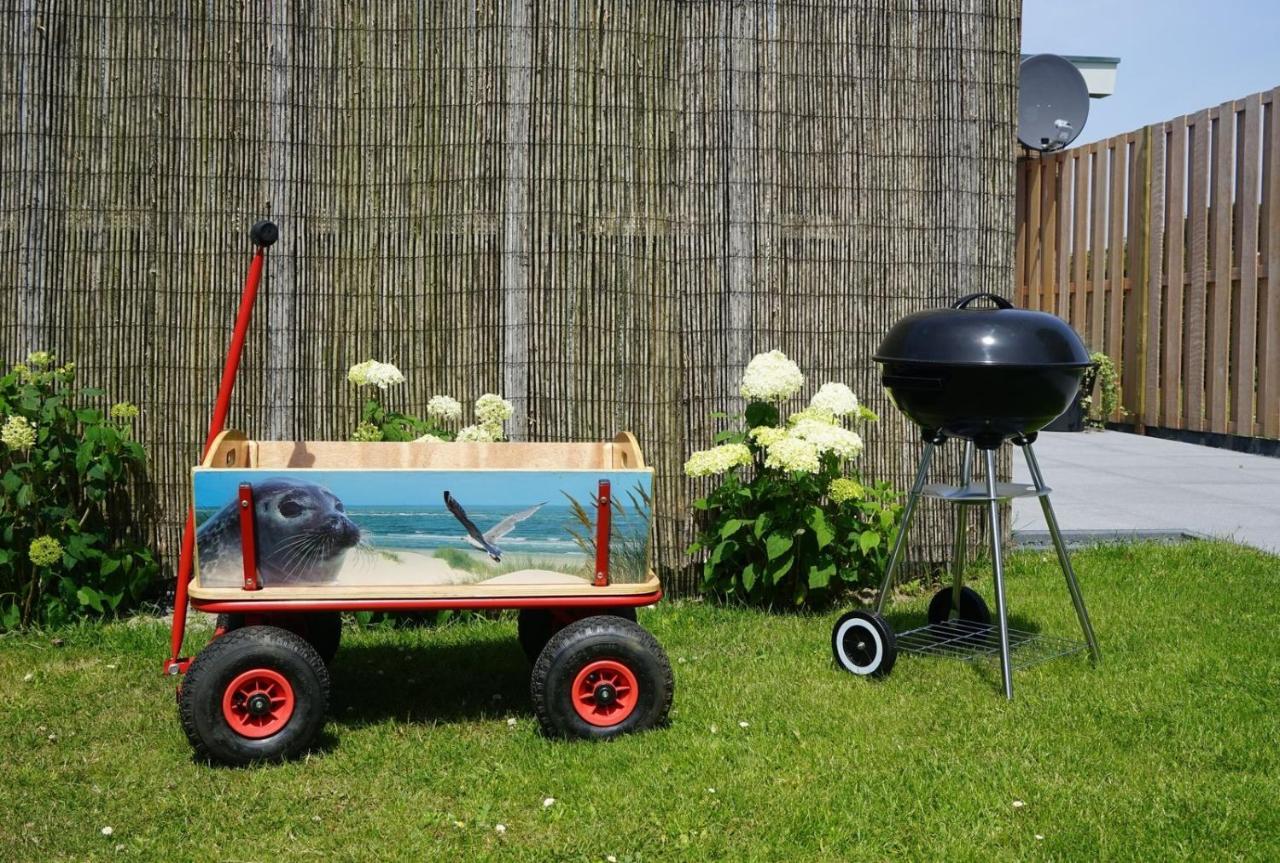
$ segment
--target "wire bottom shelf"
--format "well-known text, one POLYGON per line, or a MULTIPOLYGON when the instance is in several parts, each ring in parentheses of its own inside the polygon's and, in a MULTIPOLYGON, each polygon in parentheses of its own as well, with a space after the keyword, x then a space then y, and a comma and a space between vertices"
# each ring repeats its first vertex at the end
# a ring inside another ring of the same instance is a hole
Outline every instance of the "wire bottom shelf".
MULTIPOLYGON (((927 625, 896 635, 897 648, 900 652, 970 661, 1000 658, 999 625, 958 620, 927 625)), ((1011 664, 1014 669, 1022 669, 1053 659, 1087 650, 1087 643, 1012 628, 1008 630, 1011 664)))

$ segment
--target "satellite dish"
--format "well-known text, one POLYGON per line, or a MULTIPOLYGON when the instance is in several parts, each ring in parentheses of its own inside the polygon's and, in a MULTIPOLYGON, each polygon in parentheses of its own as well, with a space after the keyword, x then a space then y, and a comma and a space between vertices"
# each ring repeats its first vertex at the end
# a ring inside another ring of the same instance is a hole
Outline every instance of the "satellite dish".
POLYGON ((1024 146, 1041 151, 1059 150, 1070 144, 1083 130, 1089 112, 1089 93, 1083 75, 1071 62, 1058 55, 1042 54, 1029 57, 1021 62, 1018 129, 1018 139, 1024 146))

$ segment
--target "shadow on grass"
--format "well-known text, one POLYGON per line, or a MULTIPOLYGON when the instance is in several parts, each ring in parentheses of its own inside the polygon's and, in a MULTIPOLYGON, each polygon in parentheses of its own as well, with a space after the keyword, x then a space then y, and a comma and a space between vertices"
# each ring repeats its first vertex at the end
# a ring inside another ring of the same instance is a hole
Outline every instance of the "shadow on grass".
POLYGON ((331 666, 331 723, 352 728, 379 723, 389 719, 419 723, 462 721, 515 715, 528 716, 532 713, 529 691, 530 666, 515 638, 473 638, 464 645, 427 643, 410 649, 389 645, 344 645, 331 666))

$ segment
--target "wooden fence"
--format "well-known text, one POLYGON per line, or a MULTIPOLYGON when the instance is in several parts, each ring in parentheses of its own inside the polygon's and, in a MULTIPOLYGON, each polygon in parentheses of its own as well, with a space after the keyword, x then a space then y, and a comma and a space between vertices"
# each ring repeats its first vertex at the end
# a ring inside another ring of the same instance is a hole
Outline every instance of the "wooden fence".
MULTIPOLYGON (((603 439, 630 428, 657 469, 657 541, 671 589, 683 591, 692 496, 703 490, 680 473, 689 450, 710 445, 718 411, 740 409, 735 384, 752 353, 779 347, 807 371, 806 396, 825 380, 846 380, 885 420, 867 434, 866 472, 906 486, 919 449, 915 434, 882 395, 870 356, 890 321, 969 291, 1008 283, 1013 257, 1013 135, 1019 2, 742 2, 463 0, 429 3, 188 3, 177 0, 108 0, 93 4, 8 0, 0 30, 0 357, 12 362, 41 347, 78 362, 84 380, 143 406, 138 432, 150 451, 163 520, 155 532, 160 549, 174 548, 248 256, 247 225, 268 214, 280 223, 230 423, 262 438, 345 438, 359 408, 345 368, 370 357, 399 364, 409 381, 393 393, 395 406, 419 412, 433 393, 503 392, 515 402, 517 439, 603 439)), ((949 536, 942 512, 925 512, 916 553, 938 559, 949 536)))
POLYGON ((1018 176, 1016 275, 1019 303, 1054 312, 1071 323, 1091 347, 1110 355, 1121 371, 1123 413, 1112 418, 1144 426, 1280 439, 1280 92, 1278 88, 1088 145, 1021 162, 1018 176))

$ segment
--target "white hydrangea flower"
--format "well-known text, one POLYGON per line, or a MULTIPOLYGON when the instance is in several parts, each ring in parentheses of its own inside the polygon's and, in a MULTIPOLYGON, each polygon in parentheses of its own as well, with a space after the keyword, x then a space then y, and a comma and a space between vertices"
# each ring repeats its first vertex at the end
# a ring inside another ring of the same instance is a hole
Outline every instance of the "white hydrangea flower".
POLYGON ((511 402, 496 394, 490 393, 485 393, 478 398, 475 403, 475 414, 479 424, 487 426, 499 426, 513 415, 513 407, 511 402))
POLYGON ((693 452, 684 466, 685 475, 692 477, 702 477, 722 474, 735 467, 749 465, 752 461, 751 451, 744 444, 723 444, 710 449, 693 452))
POLYGON ((804 377, 796 363, 787 358, 781 351, 774 350, 769 352, 756 355, 749 363, 744 373, 740 390, 741 395, 748 400, 772 402, 783 400, 792 396, 800 390, 804 382, 804 377))
POLYGON ((405 382, 404 376, 395 365, 374 360, 368 360, 350 367, 347 380, 359 386, 372 385, 384 390, 393 385, 397 385, 405 382))
POLYGON ((792 413, 788 419, 788 423, 793 427, 803 422, 811 421, 829 425, 833 425, 837 422, 835 416, 827 410, 820 408, 810 407, 797 412, 792 413))
POLYGON ((459 401, 447 395, 436 395, 429 399, 426 410, 428 417, 447 422, 460 420, 462 413, 462 407, 459 401))
POLYGON ((765 466, 790 472, 815 473, 820 469, 819 451, 816 445, 810 441, 790 434, 767 448, 765 466))
POLYGON ((24 417, 17 415, 12 415, 4 424, 0 432, 0 441, 11 449, 22 452, 28 451, 35 445, 37 438, 37 427, 24 417))
POLYGON ((444 442, 442 438, 428 433, 416 438, 414 442, 429 443, 439 443, 444 442))
POLYGON ((860 435, 843 427, 809 419, 796 424, 790 431, 793 436, 807 441, 815 445, 821 454, 833 453, 843 460, 856 458, 862 453, 864 445, 860 435))
POLYGON ((858 400, 849 387, 844 384, 835 382, 824 383, 810 402, 810 407, 816 409, 830 412, 834 417, 842 417, 856 412, 858 408, 858 400))
POLYGON ((458 433, 455 439, 458 442, 494 442, 495 438, 490 430, 484 426, 480 425, 469 425, 461 429, 458 433))
POLYGON ((785 429, 771 426, 760 426, 750 430, 749 435, 752 440, 758 445, 764 447, 768 447, 787 436, 787 432, 785 429))

